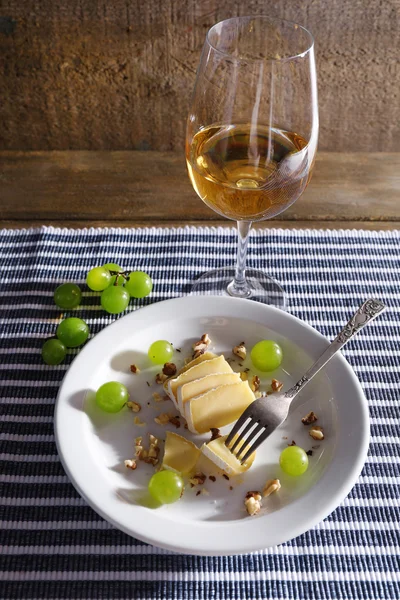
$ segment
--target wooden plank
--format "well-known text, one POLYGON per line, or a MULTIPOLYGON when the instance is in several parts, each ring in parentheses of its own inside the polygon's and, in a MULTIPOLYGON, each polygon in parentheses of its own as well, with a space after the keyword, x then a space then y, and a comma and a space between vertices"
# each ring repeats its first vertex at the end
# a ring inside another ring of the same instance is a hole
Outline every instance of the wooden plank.
POLYGON ((111 2, 104 0, 6 0, 1 3, 0 30, 0 148, 22 150, 80 149, 105 150, 180 150, 183 146, 185 126, 196 69, 207 29, 220 20, 235 15, 266 14, 285 18, 307 26, 315 37, 321 122, 320 149, 334 151, 400 151, 398 85, 400 68, 398 15, 400 0, 329 0, 275 1, 255 0, 115 0, 111 2))
MULTIPOLYGON (((182 154, 155 152, 90 152, 85 151, 67 152, 6 152, 0 152, 0 214, 3 221, 17 220, 34 222, 81 221, 90 223, 97 221, 111 223, 119 221, 153 223, 157 221, 181 222, 192 221, 220 221, 221 217, 212 211, 198 199, 189 182, 182 154)), ((277 218, 281 221, 329 222, 334 221, 400 221, 400 153, 324 153, 318 153, 314 176, 307 190, 301 199, 277 218)))
MULTIPOLYGON (((78 229, 91 228, 136 228, 151 227, 166 228, 190 226, 211 227, 233 227, 234 223, 228 220, 220 221, 189 221, 185 222, 177 221, 155 221, 150 223, 147 221, 90 221, 92 222, 77 220, 69 221, 63 220, 59 221, 55 220, 34 221, 16 220, 0 220, 0 228, 15 229, 23 229, 39 227, 43 225, 64 228, 78 229)), ((252 226, 256 229, 281 228, 284 229, 309 229, 350 230, 354 229, 359 230, 385 231, 396 230, 400 230, 400 223, 395 221, 286 221, 272 220, 256 223, 252 226)))

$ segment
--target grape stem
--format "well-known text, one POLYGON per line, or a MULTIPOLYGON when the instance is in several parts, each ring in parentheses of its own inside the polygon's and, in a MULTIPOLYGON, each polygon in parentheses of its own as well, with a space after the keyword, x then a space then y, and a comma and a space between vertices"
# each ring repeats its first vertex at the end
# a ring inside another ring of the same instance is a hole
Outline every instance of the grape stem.
POLYGON ((120 275, 121 276, 127 281, 129 280, 129 277, 130 271, 121 271, 123 272, 114 271, 110 270, 109 272, 111 276, 117 276, 113 285, 116 286, 118 285, 118 281, 120 275))

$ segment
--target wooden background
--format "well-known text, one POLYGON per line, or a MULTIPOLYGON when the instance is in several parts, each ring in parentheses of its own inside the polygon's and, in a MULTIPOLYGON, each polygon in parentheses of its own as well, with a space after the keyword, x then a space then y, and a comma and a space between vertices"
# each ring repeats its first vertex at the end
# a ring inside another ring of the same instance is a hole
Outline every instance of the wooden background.
POLYGON ((308 27, 315 36, 318 61, 321 127, 320 149, 331 151, 400 152, 399 56, 400 0, 53 0, 0 0, 0 150, 173 150, 182 152, 186 116, 200 51, 207 29, 221 18, 241 14, 266 14, 298 21, 308 27))

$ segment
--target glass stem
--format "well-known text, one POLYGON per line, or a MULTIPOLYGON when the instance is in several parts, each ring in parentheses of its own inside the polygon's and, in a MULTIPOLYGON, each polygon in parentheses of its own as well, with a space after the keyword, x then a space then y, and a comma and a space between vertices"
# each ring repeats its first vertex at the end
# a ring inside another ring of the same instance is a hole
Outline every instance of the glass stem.
POLYGON ((228 285, 228 292, 232 297, 246 298, 250 297, 252 292, 250 287, 246 280, 245 271, 249 233, 252 225, 252 221, 237 221, 238 235, 238 242, 237 257, 234 280, 228 285))

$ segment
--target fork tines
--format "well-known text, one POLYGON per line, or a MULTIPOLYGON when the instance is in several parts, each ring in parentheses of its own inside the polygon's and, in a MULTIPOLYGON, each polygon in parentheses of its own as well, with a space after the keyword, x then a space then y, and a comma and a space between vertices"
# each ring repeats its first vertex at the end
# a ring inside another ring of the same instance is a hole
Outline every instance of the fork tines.
POLYGON ((225 444, 236 457, 243 464, 263 441, 268 435, 265 426, 261 424, 259 420, 254 420, 251 416, 251 405, 240 417, 232 429, 225 442, 225 444), (239 434, 239 432, 249 419, 249 421, 242 431, 239 434), (233 440, 234 440, 234 444, 230 445, 233 440), (250 445, 252 441, 254 443, 250 445), (234 450, 238 448, 236 452, 234 450))

